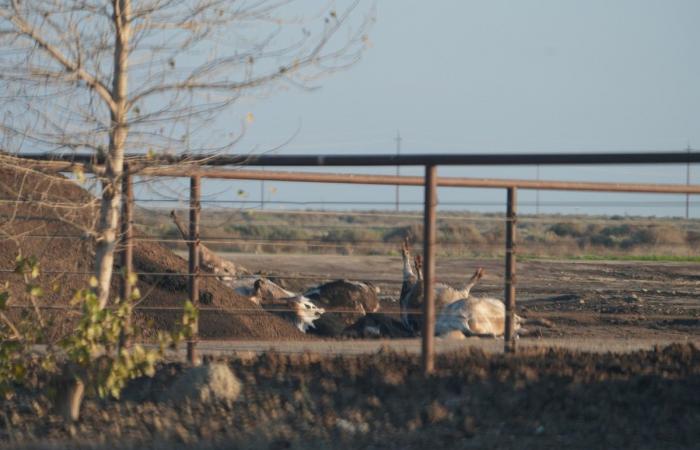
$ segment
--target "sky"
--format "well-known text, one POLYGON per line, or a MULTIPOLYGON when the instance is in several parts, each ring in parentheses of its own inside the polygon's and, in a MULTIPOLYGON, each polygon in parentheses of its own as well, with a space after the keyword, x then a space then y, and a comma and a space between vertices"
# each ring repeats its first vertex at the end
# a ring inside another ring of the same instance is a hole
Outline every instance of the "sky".
MULTIPOLYGON (((246 98, 216 125, 239 123, 240 117, 252 112, 254 120, 238 147, 240 153, 269 151, 286 142, 274 153, 396 153, 396 135, 400 132, 402 153, 482 153, 651 151, 677 151, 700 146, 700 59, 696 53, 700 47, 700 2, 677 0, 663 2, 648 0, 485 0, 481 1, 443 0, 432 2, 409 0, 379 0, 376 4, 376 22, 369 34, 370 46, 359 63, 349 69, 323 79, 312 93, 293 88, 275 90, 263 98, 246 98)), ((684 216, 685 196, 540 192, 540 212, 684 216)), ((333 209, 332 201, 362 201, 387 202, 383 207, 393 208, 394 187, 292 184, 267 182, 264 188, 266 200, 312 202, 333 209)), ((540 179, 677 183, 686 183, 685 165, 666 166, 609 167, 540 167, 540 179)), ((456 208, 455 203, 472 204, 461 208, 502 212, 505 194, 502 190, 440 189, 439 196, 445 210, 456 208)), ((439 175, 514 178, 536 178, 537 168, 452 167, 439 169, 439 175)), ((256 182, 225 184, 208 181, 204 191, 221 199, 254 201, 260 199, 260 185, 256 182)), ((418 188, 402 188, 403 208, 414 209, 422 194, 418 188)), ((535 192, 521 193, 522 212, 535 212, 535 192)), ((368 169, 352 169, 364 173, 396 173, 396 168, 368 169)), ((690 214, 700 218, 700 198, 690 214)), ((419 174, 420 169, 404 168, 402 174, 419 174)), ((373 4, 364 1, 358 8, 369 10, 373 4)), ((694 171, 691 167, 691 182, 696 183, 694 171)), ((267 204, 269 208, 290 206, 267 204)))

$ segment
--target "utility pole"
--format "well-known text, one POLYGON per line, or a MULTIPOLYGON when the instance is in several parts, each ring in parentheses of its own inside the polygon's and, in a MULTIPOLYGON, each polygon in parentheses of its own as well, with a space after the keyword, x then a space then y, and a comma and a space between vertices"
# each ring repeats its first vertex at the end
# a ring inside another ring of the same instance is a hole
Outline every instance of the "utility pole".
MULTIPOLYGON (((686 200, 685 217, 687 221, 689 219, 690 193, 686 193, 686 200)), ((690 185, 690 163, 689 161, 686 165, 686 186, 690 185)), ((691 150, 690 143, 689 142, 686 149, 688 154, 689 156, 691 152, 691 150)))
MULTIPOLYGON (((536 215, 539 215, 540 211, 540 191, 538 188, 536 191, 536 215)), ((536 178, 539 183, 540 180, 540 166, 538 163, 536 166, 536 178)))
MULTIPOLYGON (((265 181, 264 179, 260 181, 260 209, 263 210, 265 209, 265 181)), ((263 170, 264 172, 265 168, 263 165, 261 168, 262 172, 263 170)))
POLYGON ((263 210, 264 210, 265 206, 265 197, 264 199, 265 193, 265 181, 263 180, 261 180, 260 187, 260 209, 263 210))
MULTIPOLYGON (((399 211, 400 195, 399 191, 401 187, 397 184, 395 188, 395 208, 397 212, 399 211)), ((396 145, 396 153, 399 157, 401 150, 401 143, 402 139, 398 130, 397 129, 397 134, 395 139, 396 145)), ((400 167, 398 164, 396 167, 396 177, 400 176, 400 167)))

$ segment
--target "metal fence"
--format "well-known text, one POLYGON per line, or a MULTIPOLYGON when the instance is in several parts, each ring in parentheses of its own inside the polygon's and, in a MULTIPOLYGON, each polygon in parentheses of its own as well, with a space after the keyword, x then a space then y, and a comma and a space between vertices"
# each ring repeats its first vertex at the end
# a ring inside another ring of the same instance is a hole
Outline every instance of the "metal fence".
MULTIPOLYGON (((434 370, 434 339, 435 313, 434 298, 437 190, 438 186, 501 189, 507 192, 506 210, 504 220, 506 228, 504 249, 505 257, 505 293, 506 319, 504 352, 515 352, 514 320, 516 301, 516 234, 518 199, 518 191, 522 189, 677 194, 700 194, 700 185, 683 185, 636 183, 603 183, 437 177, 438 165, 477 165, 482 166, 525 165, 640 164, 687 164, 700 162, 700 155, 683 152, 657 152, 652 153, 558 154, 487 154, 465 155, 461 154, 385 155, 313 155, 212 156, 192 155, 149 158, 139 155, 128 155, 123 181, 122 238, 123 249, 121 255, 124 278, 120 294, 123 299, 130 296, 129 274, 133 273, 134 209, 133 176, 167 177, 184 177, 190 179, 189 208, 189 298, 196 305, 199 300, 199 281, 205 274, 200 273, 199 264, 201 197, 201 182, 203 178, 233 180, 267 180, 300 182, 411 186, 422 186, 424 190, 423 211, 424 299, 423 303, 422 356, 423 371, 427 374, 434 370), (423 177, 405 176, 268 171, 243 169, 248 166, 285 166, 289 167, 312 166, 423 166, 425 172, 423 177), (235 166, 235 168, 219 168, 214 166, 235 166)), ((100 160, 88 155, 57 156, 53 154, 30 154, 22 156, 32 161, 35 166, 56 171, 71 171, 78 167, 86 172, 101 164, 100 160)), ((197 337, 187 343, 188 357, 194 361, 197 337)))

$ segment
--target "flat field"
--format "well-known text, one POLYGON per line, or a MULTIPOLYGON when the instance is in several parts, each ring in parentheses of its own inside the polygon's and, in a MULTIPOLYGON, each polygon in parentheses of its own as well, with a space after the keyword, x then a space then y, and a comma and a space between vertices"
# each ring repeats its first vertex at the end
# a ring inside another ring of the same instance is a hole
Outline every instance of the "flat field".
MULTIPOLYGON (((697 341, 700 337, 700 264, 684 262, 527 260, 516 264, 517 313, 526 317, 545 318, 553 322, 556 327, 539 329, 531 336, 522 338, 523 342, 546 338, 561 342, 570 341, 586 349, 586 340, 609 341, 611 350, 616 347, 615 341, 636 340, 643 342, 697 341)), ((339 278, 372 281, 379 287, 383 311, 396 311, 401 278, 401 263, 398 257, 384 256, 295 255, 222 254, 251 270, 279 275, 289 288, 300 290, 322 280, 339 278)), ((504 288, 503 278, 504 266, 502 259, 479 260, 443 257, 437 259, 437 280, 457 286, 467 280, 477 267, 485 267, 486 275, 472 291, 473 295, 503 298, 504 288)), ((477 343, 484 339, 470 339, 477 343)))

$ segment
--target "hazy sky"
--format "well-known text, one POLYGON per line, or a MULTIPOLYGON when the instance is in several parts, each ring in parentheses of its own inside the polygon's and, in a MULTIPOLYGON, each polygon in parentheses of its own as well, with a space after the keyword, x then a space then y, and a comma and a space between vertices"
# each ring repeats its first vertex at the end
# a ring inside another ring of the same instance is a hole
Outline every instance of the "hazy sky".
MULTIPOLYGON (((700 149, 700 26, 700 3, 696 0, 611 0, 486 1, 442 0, 433 2, 410 0, 378 0, 376 7, 376 23, 371 33, 371 47, 357 66, 323 80, 315 92, 278 91, 266 99, 247 100, 233 112, 231 124, 243 113, 252 112, 256 118, 238 149, 242 152, 267 150, 294 136, 280 153, 394 153, 394 137, 400 129, 403 152, 518 152, 682 150, 689 144, 700 149)), ((668 183, 685 182, 685 166, 598 167, 542 167, 542 179, 613 180, 668 183)), ((299 185, 276 183, 277 192, 268 191, 269 199, 393 201, 393 188, 299 185)), ((541 201, 584 201, 675 202, 662 208, 614 207, 614 213, 684 215, 683 196, 618 195, 541 193, 541 201)), ((514 169, 454 168, 440 170, 445 175, 535 178, 535 167, 514 169)), ((502 191, 441 190, 442 201, 502 202, 505 195, 502 191)), ((260 195, 256 184, 243 183, 251 200, 260 195)), ((584 209, 581 202, 575 209, 541 208, 546 211, 612 211, 584 209)), ((419 200, 420 190, 407 188, 405 200, 419 200)), ((525 203, 534 199, 534 193, 521 196, 525 203)))
POLYGON ((282 93, 251 106, 258 120, 250 132, 251 143, 272 143, 293 133, 301 122, 301 133, 285 151, 385 151, 392 148, 392 138, 398 128, 404 134, 406 151, 523 151, 676 149, 685 147, 687 141, 700 143, 700 88, 700 59, 697 54, 700 44, 700 1, 564 1, 450 1, 380 0, 377 6, 377 22, 371 34, 372 47, 356 67, 325 80, 321 89, 312 93, 282 93))

